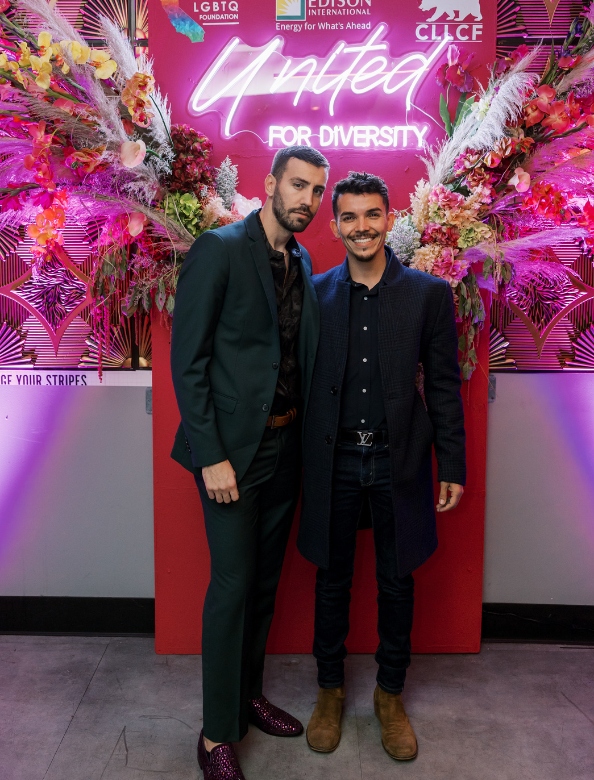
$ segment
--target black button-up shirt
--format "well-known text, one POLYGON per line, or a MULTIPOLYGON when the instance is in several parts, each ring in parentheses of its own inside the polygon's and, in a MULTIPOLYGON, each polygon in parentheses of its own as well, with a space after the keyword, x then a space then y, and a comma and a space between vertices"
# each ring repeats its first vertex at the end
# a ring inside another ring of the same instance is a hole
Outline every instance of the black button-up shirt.
POLYGON ((284 414, 301 403, 300 386, 300 377, 297 353, 298 338, 303 305, 304 287, 300 264, 301 252, 294 236, 291 237, 286 246, 289 257, 288 269, 285 260, 284 253, 274 250, 268 240, 258 212, 258 222, 263 236, 270 261, 276 296, 281 355, 277 384, 271 414, 276 415, 284 414))
POLYGON ((350 280, 350 306, 348 355, 342 389, 339 425, 340 429, 369 431, 387 429, 387 422, 384 407, 378 350, 379 290, 385 283, 385 270, 380 282, 370 290, 363 284, 350 280))

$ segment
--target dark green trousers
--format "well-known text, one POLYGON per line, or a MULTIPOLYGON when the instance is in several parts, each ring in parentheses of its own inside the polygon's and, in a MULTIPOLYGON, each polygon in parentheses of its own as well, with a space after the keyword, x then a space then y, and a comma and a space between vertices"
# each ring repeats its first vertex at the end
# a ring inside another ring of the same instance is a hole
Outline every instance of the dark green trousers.
POLYGON ((254 460, 238 486, 240 500, 226 504, 209 499, 200 472, 195 475, 204 511, 206 531, 211 559, 211 577, 203 608, 202 657, 203 679, 203 734, 214 742, 232 742, 241 740, 248 730, 248 700, 261 696, 266 643, 273 615, 276 593, 287 543, 299 494, 301 478, 300 424, 296 422, 283 428, 266 430, 254 460))

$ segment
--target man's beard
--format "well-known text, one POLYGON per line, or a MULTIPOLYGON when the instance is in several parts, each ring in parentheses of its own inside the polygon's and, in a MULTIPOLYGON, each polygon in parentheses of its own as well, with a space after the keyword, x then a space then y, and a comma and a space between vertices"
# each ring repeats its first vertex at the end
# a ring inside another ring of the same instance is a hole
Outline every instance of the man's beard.
POLYGON ((272 203, 273 214, 281 226, 286 230, 292 232, 303 232, 307 227, 313 218, 313 215, 308 207, 303 206, 299 208, 286 210, 281 194, 276 186, 273 196, 272 203), (305 222, 292 219, 291 214, 298 212, 307 216, 307 221, 305 222))
MULTIPOLYGON (((356 251, 356 247, 355 240, 349 238, 350 245, 355 247, 355 251, 351 250, 352 255, 354 256, 357 261, 363 263, 370 262, 375 259, 375 254, 363 255, 359 255, 356 251)), ((376 239, 380 234, 375 232, 375 235, 364 234, 362 235, 358 235, 354 238, 365 238, 376 239)))

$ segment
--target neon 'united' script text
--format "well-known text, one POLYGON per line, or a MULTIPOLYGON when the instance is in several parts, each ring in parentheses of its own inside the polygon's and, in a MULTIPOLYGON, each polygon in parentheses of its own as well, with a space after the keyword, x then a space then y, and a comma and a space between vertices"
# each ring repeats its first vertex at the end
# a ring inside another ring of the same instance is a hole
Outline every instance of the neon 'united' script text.
MULTIPOLYGON (((232 130, 233 121, 244 98, 256 95, 293 94, 293 107, 298 107, 304 91, 317 96, 329 95, 327 113, 334 118, 338 97, 348 92, 354 96, 377 91, 389 96, 399 93, 403 96, 405 113, 411 109, 415 90, 440 53, 452 38, 445 35, 429 53, 413 52, 394 62, 389 61, 389 44, 383 39, 389 27, 382 22, 359 44, 338 43, 324 60, 311 55, 297 59, 283 56, 284 39, 277 36, 264 46, 254 48, 241 43, 239 37, 231 39, 193 91, 189 104, 190 113, 197 115, 210 110, 224 110, 225 118, 223 133, 227 138, 235 134, 232 130), (226 103, 230 98, 233 102, 229 109, 226 103)), ((385 125, 385 119, 378 124, 385 125)))

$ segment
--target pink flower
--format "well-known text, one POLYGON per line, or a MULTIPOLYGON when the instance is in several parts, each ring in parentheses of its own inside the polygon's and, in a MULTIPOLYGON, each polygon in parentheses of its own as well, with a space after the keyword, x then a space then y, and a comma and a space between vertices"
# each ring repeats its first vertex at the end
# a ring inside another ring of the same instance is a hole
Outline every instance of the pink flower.
POLYGON ((526 44, 522 44, 517 48, 510 54, 510 58, 513 64, 516 64, 529 54, 530 50, 526 44))
POLYGON ((464 173, 476 166, 480 159, 480 153, 472 149, 468 149, 456 159, 454 165, 454 173, 457 175, 464 173))
POLYGON ((580 106, 578 102, 575 98, 574 92, 572 90, 569 94, 566 100, 566 112, 570 115, 572 119, 576 120, 580 117, 581 111, 580 106))
POLYGON ((508 183, 510 186, 514 186, 518 192, 526 192, 530 187, 530 174, 524 171, 521 167, 515 168, 514 176, 511 177, 508 183))
POLYGON ((494 168, 498 166, 501 161, 501 155, 499 155, 494 151, 489 151, 485 156, 485 165, 489 168, 494 168))
POLYGON ((238 193, 237 192, 233 199, 232 206, 232 211, 244 218, 255 209, 262 207, 262 201, 257 197, 255 197, 250 200, 238 193))
POLYGON ((54 107, 60 108, 71 115, 74 115, 74 111, 76 104, 75 102, 69 99, 64 98, 60 98, 53 102, 54 107))
POLYGON ((473 85, 473 78, 467 71, 474 56, 472 53, 467 54, 455 45, 450 45, 448 49, 448 62, 443 64, 438 70, 436 76, 436 82, 445 89, 450 84, 461 92, 467 92, 471 90, 473 85))
POLYGON ((147 222, 147 218, 146 215, 140 212, 133 212, 130 216, 128 222, 127 228, 129 233, 132 237, 135 237, 142 233, 147 222))
POLYGON ((9 9, 10 7, 10 3, 6 0, 0 0, 0 12, 3 13, 9 9))
POLYGON ((421 239, 422 244, 435 243, 445 246, 456 246, 459 236, 459 230, 455 227, 448 227, 435 223, 431 222, 427 224, 421 239))
POLYGON ((142 163, 146 155, 146 144, 140 139, 136 141, 127 141, 122 143, 120 150, 121 161, 124 166, 128 168, 134 168, 142 163))
POLYGON ((538 123, 542 120, 545 115, 543 111, 539 108, 537 104, 537 100, 532 100, 529 104, 524 107, 524 116, 527 129, 528 128, 538 123))
POLYGON ((547 85, 543 85, 537 89, 537 93, 540 97, 536 99, 536 104, 539 109, 544 112, 548 113, 550 101, 554 99, 556 95, 555 89, 547 85))
POLYGON ((450 285, 455 286, 461 281, 466 274, 468 266, 466 261, 458 257, 459 250, 451 247, 444 247, 440 256, 434 262, 432 270, 433 275, 441 277, 450 283, 450 285))
POLYGON ((557 132, 561 133, 568 129, 571 124, 571 120, 566 111, 565 104, 563 101, 556 101, 550 105, 549 116, 542 121, 542 127, 551 127, 557 132))
POLYGON ((568 56, 560 58, 558 61, 558 65, 560 68, 567 69, 572 68, 579 64, 582 59, 581 54, 576 57, 568 56))
POLYGON ((452 192, 443 185, 439 183, 432 191, 429 196, 429 203, 436 203, 441 208, 451 210, 459 209, 465 202, 463 196, 457 193, 452 192))

